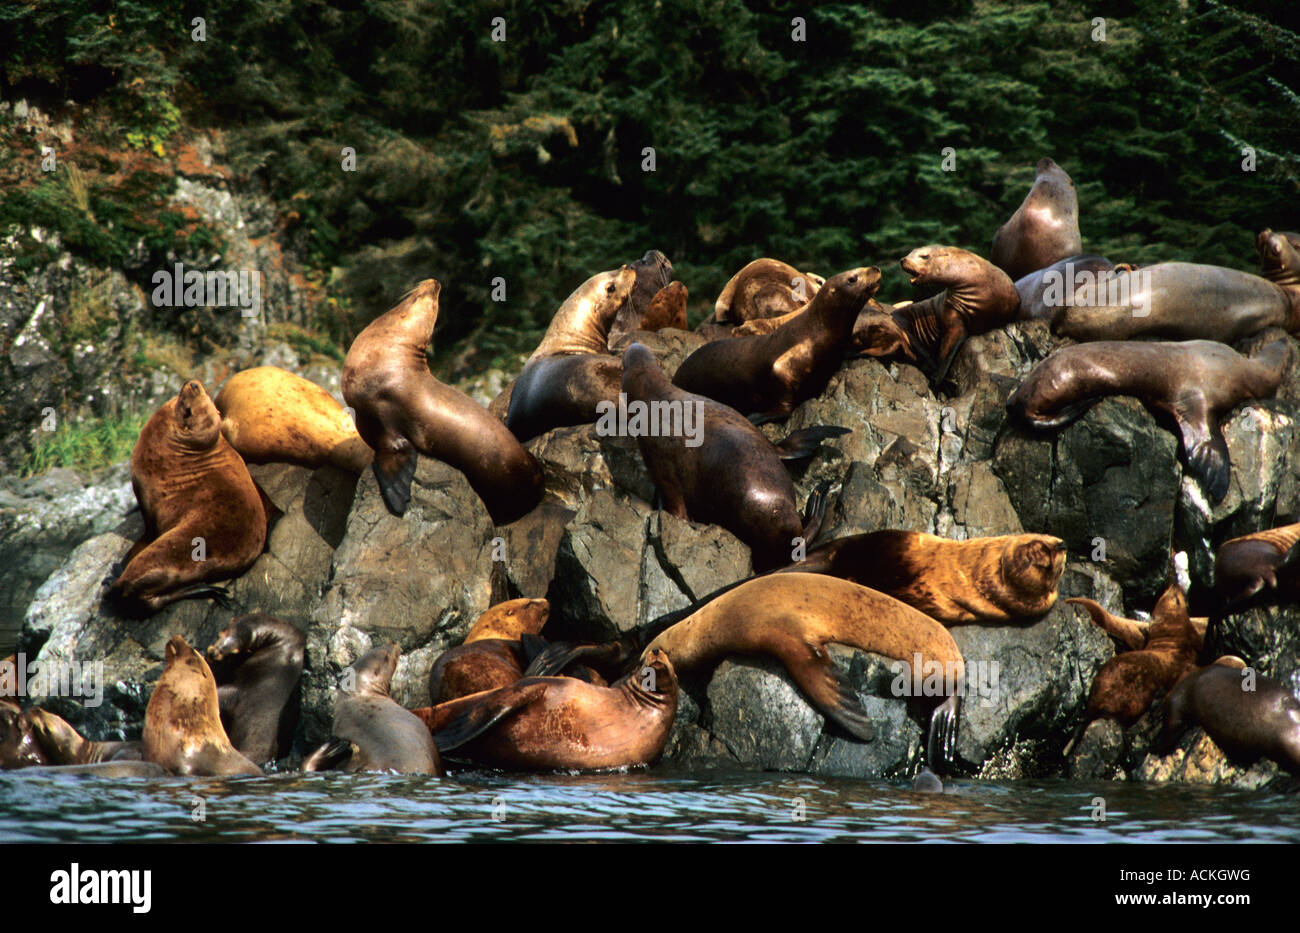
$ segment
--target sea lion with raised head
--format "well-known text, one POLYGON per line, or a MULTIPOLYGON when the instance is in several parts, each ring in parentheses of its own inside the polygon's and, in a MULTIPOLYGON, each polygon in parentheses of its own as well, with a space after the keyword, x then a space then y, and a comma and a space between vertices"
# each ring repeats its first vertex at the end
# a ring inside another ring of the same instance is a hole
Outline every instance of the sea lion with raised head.
POLYGON ((154 612, 177 600, 207 597, 226 603, 226 591, 212 582, 233 578, 247 570, 263 551, 267 532, 267 508, 243 460, 220 432, 220 414, 199 381, 193 379, 151 416, 142 430, 130 458, 132 485, 144 519, 145 534, 122 559, 124 568, 109 587, 109 599, 131 614, 154 612))
POLYGON ((762 258, 748 263, 727 282, 715 303, 712 323, 742 324, 752 320, 784 316, 800 309, 812 300, 825 282, 821 276, 811 273, 801 272, 788 264, 772 258, 762 258))
POLYGON ((370 650, 345 671, 335 705, 331 739, 311 754, 303 763, 303 771, 339 770, 351 772, 374 771, 442 776, 443 772, 437 749, 422 721, 388 696, 393 675, 400 657, 400 649, 394 642, 370 650))
POLYGON ((103 742, 87 740, 70 724, 60 716, 42 708, 34 707, 27 711, 33 735, 40 746, 48 764, 59 766, 93 764, 111 761, 142 760, 145 752, 141 741, 111 741, 103 742))
POLYGON ((263 613, 254 613, 237 617, 205 649, 217 683, 222 720, 234 747, 255 763, 273 761, 289 754, 299 717, 300 705, 300 681, 305 659, 306 636, 294 625, 263 613))
POLYGON ((740 337, 708 343, 685 358, 673 377, 673 384, 684 390, 716 400, 744 414, 760 416, 751 420, 774 420, 788 415, 798 404, 821 393, 840 366, 850 346, 857 314, 879 287, 881 272, 873 266, 848 270, 829 279, 801 311, 770 335, 740 337))
POLYGON ((346 410, 323 388, 302 377, 273 366, 260 366, 237 373, 228 379, 213 401, 221 416, 221 432, 246 462, 286 462, 315 469, 328 463, 353 473, 361 473, 373 460, 373 452, 362 439, 346 410))
POLYGON ((1199 340, 1182 342, 1105 341, 1063 347, 1036 365, 1006 403, 1007 410, 1024 424, 1037 429, 1056 429, 1079 417, 1098 400, 1109 395, 1133 395, 1154 412, 1171 417, 1177 425, 1189 471, 1197 478, 1215 503, 1222 499, 1230 486, 1230 461, 1220 423, 1233 408, 1246 401, 1274 395, 1292 356, 1286 340, 1273 341, 1248 359, 1221 343, 1199 340))
POLYGON ((647 650, 634 670, 610 687, 597 686, 568 677, 528 677, 501 688, 477 693, 415 712, 428 727, 441 752, 491 767, 527 770, 599 770, 631 767, 653 763, 661 755, 675 716, 679 691, 673 664, 662 651, 647 650))
POLYGON ((976 538, 960 541, 912 531, 887 530, 836 539, 809 550, 803 560, 790 565, 781 572, 822 573, 848 580, 892 596, 948 626, 972 623, 997 624, 1019 623, 1043 616, 1055 603, 1066 556, 1065 542, 1050 535, 1026 534, 976 538))
POLYGON ((660 290, 654 297, 641 319, 632 330, 621 332, 611 331, 609 342, 611 350, 620 355, 627 345, 634 340, 637 331, 654 332, 667 328, 683 330, 688 330, 687 305, 689 294, 685 285, 679 281, 673 281, 660 290))
MULTIPOLYGON (((1086 611, 1094 623, 1109 635, 1118 646, 1130 650, 1139 650, 1145 648, 1151 636, 1151 622, 1117 616, 1111 613, 1094 600, 1081 597, 1066 598, 1065 603, 1078 606, 1086 611)), ((1201 649, 1209 622, 1208 617, 1191 617, 1190 621, 1196 633, 1192 643, 1198 652, 1201 649)))
POLYGON ((653 331, 665 326, 686 327, 684 286, 671 281, 673 272, 672 265, 667 256, 658 250, 650 250, 642 258, 629 264, 636 274, 636 282, 628 298, 607 329, 606 349, 613 352, 626 335, 637 329, 653 331), (675 320, 680 296, 681 323, 670 323, 675 320))
POLYGON ((173 635, 166 644, 164 671, 153 692, 146 709, 143 733, 144 759, 166 768, 170 773, 184 775, 220 775, 263 774, 262 770, 233 747, 221 724, 217 687, 211 671, 203 657, 179 635, 173 635))
POLYGON ((512 522, 533 509, 542 498, 544 483, 541 466, 500 421, 467 395, 438 381, 429 370, 425 351, 430 342, 439 309, 440 283, 430 278, 420 283, 394 308, 372 321, 354 340, 345 359, 342 380, 343 397, 355 411, 358 432, 375 453, 373 469, 387 508, 395 515, 404 515, 410 500, 410 488, 420 454, 441 460, 463 473, 497 525, 512 522))
POLYGON ((1300 540, 1300 522, 1237 537, 1224 542, 1217 550, 1215 564, 1215 588, 1226 606, 1247 600, 1265 589, 1275 590, 1281 599, 1289 601, 1300 595, 1300 575, 1297 571, 1297 544, 1300 540))
POLYGON ((634 403, 662 413, 667 424, 657 421, 636 436, 639 448, 666 511, 682 519, 718 524, 730 531, 750 547, 754 569, 765 570, 788 563, 796 537, 811 542, 820 528, 822 500, 810 501, 809 516, 801 518, 796 507, 794 486, 781 458, 811 455, 823 438, 846 432, 841 428, 815 428, 797 432, 782 442, 784 450, 773 445, 752 423, 727 406, 683 390, 670 383, 648 348, 634 342, 623 354, 623 388, 630 411, 634 403), (679 415, 676 425, 670 420, 674 410, 679 415))
POLYGON ((990 259, 1013 279, 1018 279, 1067 257, 1082 253, 1082 241, 1078 221, 1078 201, 1075 186, 1069 175, 1050 158, 1044 157, 1036 165, 1034 182, 1028 194, 1009 220, 993 236, 990 259))

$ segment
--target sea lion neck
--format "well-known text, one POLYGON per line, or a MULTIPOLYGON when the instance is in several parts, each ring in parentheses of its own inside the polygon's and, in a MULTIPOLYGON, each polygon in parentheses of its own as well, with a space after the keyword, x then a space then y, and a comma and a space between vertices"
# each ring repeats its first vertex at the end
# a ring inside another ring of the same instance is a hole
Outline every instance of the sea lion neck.
POLYGON ((371 326, 382 330, 391 335, 392 343, 399 345, 406 356, 424 363, 427 349, 431 341, 440 310, 440 284, 433 278, 418 284, 399 305, 376 319, 371 326))

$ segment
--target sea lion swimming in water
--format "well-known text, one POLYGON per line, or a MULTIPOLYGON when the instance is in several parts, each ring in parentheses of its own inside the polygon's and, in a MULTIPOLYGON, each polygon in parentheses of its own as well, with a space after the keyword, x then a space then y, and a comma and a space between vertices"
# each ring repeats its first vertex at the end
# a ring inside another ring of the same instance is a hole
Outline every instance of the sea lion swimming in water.
POLYGON ((1221 420, 1236 406, 1248 400, 1274 395, 1292 356, 1286 340, 1273 341, 1249 359, 1218 342, 1199 340, 1182 342, 1108 341, 1071 345, 1058 350, 1036 365, 1006 403, 1008 412, 1032 428, 1049 429, 1069 424, 1103 396, 1133 395, 1151 409, 1172 417, 1178 428, 1189 471, 1197 477, 1213 502, 1221 501, 1230 486, 1230 466, 1226 444, 1220 429, 1221 420))
POLYGON ((102 742, 87 740, 72 726, 56 714, 38 707, 34 707, 27 712, 31 724, 33 736, 41 747, 48 764, 57 766, 94 764, 112 761, 138 761, 143 759, 143 743, 139 741, 114 741, 102 742))
POLYGON ((216 637, 206 651, 217 682, 222 720, 233 746, 255 763, 273 761, 289 754, 299 717, 300 703, 300 680, 305 658, 306 637, 292 624, 262 613, 239 616, 216 637))
POLYGON ((1078 255, 1083 250, 1079 227, 1077 191, 1071 177, 1050 158, 1044 157, 1036 164, 1034 184, 1011 218, 994 234, 990 255, 992 262, 1014 279, 1021 278, 1067 257, 1078 255))

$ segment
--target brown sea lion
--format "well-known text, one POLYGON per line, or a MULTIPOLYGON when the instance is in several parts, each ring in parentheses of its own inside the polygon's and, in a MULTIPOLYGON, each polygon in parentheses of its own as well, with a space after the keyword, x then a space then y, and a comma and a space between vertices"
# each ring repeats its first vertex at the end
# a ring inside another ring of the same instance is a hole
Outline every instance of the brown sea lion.
POLYGON ((1257 235, 1256 244, 1261 263, 1261 275, 1265 278, 1287 291, 1294 298, 1295 289, 1300 289, 1300 234, 1283 232, 1276 232, 1266 228, 1257 235))
POLYGON ((673 378, 674 386, 719 401, 742 413, 759 415, 754 421, 778 419, 787 415, 800 403, 819 394, 840 366, 852 340, 853 328, 859 311, 879 287, 881 272, 875 267, 865 267, 845 271, 829 279, 801 311, 770 335, 742 337, 708 343, 685 358, 673 378))
POLYGON ((217 683, 222 720, 234 747, 254 762, 274 761, 289 753, 300 712, 300 680, 305 658, 306 636, 292 624, 262 613, 239 616, 205 649, 217 683))
POLYGON ((519 640, 488 638, 450 648, 441 654, 431 668, 429 678, 430 702, 435 705, 475 693, 509 685, 524 677, 527 659, 519 640))
POLYGON ((46 754, 34 735, 31 720, 18 704, 7 699, 0 699, 0 771, 49 764, 46 754))
POLYGON ((1273 341, 1249 359, 1218 342, 1200 340, 1181 342, 1104 341, 1063 347, 1036 365, 1006 403, 1007 411, 1029 426, 1041 429, 1057 428, 1077 418, 1100 398, 1111 395, 1135 396, 1153 411, 1172 417, 1177 425, 1189 470, 1197 478, 1215 503, 1222 499, 1230 486, 1230 466, 1227 446, 1220 429, 1220 421, 1235 407, 1246 400, 1269 397, 1276 392, 1291 357, 1286 340, 1273 341))
POLYGON ((143 736, 144 759, 166 768, 170 773, 185 775, 218 775, 263 774, 262 769, 238 752, 231 744, 221 724, 217 687, 211 671, 203 657, 178 634, 168 640, 165 651, 165 667, 146 708, 143 736))
POLYGON ((464 639, 465 644, 484 639, 496 639, 517 640, 524 634, 538 635, 549 618, 550 604, 545 598, 518 598, 496 604, 479 616, 464 639))
POLYGON ((936 733, 945 758, 950 757, 955 730, 958 699, 964 674, 964 660, 950 633, 934 619, 887 595, 834 576, 792 572, 754 578, 722 594, 654 638, 648 650, 662 649, 681 671, 715 664, 730 654, 764 654, 779 660, 802 691, 821 712, 854 735, 870 742, 875 729, 851 686, 833 662, 825 647, 831 642, 879 654, 913 665, 918 655, 926 671, 935 662, 945 674, 945 691, 951 691, 932 719, 932 732, 936 733))
POLYGON ((125 760, 142 760, 144 751, 142 741, 114 741, 102 742, 87 740, 70 724, 60 716, 42 708, 34 707, 27 711, 33 735, 41 747, 47 762, 51 765, 76 765, 125 760))
POLYGON ((633 330, 622 333, 611 332, 609 343, 612 350, 621 355, 622 350, 635 339, 636 331, 653 332, 667 328, 688 330, 687 309, 688 292, 685 285, 679 281, 672 281, 656 294, 639 323, 633 330))
POLYGON ((811 300, 825 283, 825 279, 815 274, 802 272, 777 259, 762 258, 748 263, 728 281, 715 303, 712 324, 740 324, 757 319, 783 316, 801 308, 811 300))
POLYGON ((643 459, 663 501, 663 509, 682 519, 718 524, 730 531, 750 547, 754 569, 764 570, 788 563, 795 538, 811 541, 819 530, 822 515, 812 507, 805 522, 796 510, 794 486, 781 458, 809 455, 823 438, 844 429, 809 429, 785 439, 786 450, 777 449, 755 426, 729 407, 671 385, 648 348, 635 342, 624 353, 622 378, 630 412, 635 402, 653 412, 661 409, 667 421, 675 405, 680 414, 676 432, 670 423, 654 422, 637 440, 643 459), (687 437, 693 425, 695 437, 687 437))
POLYGON ((433 735, 440 750, 485 766, 525 770, 590 770, 626 768, 651 763, 660 757, 675 717, 678 694, 677 678, 670 659, 661 651, 647 650, 634 670, 612 686, 602 687, 565 677, 528 677, 504 687, 475 694, 415 712, 433 735))
POLYGON ((221 432, 243 459, 252 462, 286 462, 316 468, 328 463, 359 475, 372 462, 373 452, 362 439, 344 408, 324 389, 304 378, 273 366, 260 366, 237 373, 225 382, 214 400, 221 417, 221 432))
POLYGON ((1013 279, 1018 279, 1067 257, 1074 256, 1082 252, 1082 242, 1079 228, 1077 191, 1071 177, 1050 158, 1042 158, 1037 164, 1033 186, 1013 215, 994 235, 990 256, 993 263, 1002 269, 1013 279))
POLYGON ((970 623, 1003 624, 1021 622, 1042 616, 1056 603, 1058 586, 1067 555, 1063 540, 1049 535, 1026 534, 953 540, 918 532, 887 530, 837 539, 809 550, 804 560, 790 565, 783 572, 821 573, 843 578, 892 596, 948 626, 970 623))
POLYGON ((684 286, 678 283, 676 289, 660 296, 672 283, 672 265, 667 256, 657 250, 650 250, 641 259, 629 264, 637 275, 636 282, 627 300, 608 327, 606 350, 614 351, 621 340, 633 330, 656 330, 664 326, 686 327, 684 286), (675 313, 677 292, 681 295, 681 324, 669 324, 675 313))
POLYGON ((1165 705, 1162 729, 1153 746, 1158 754, 1168 753, 1187 728, 1199 725, 1230 760, 1245 766, 1265 756, 1293 775, 1300 775, 1300 703, 1288 687, 1270 678, 1246 672, 1240 658, 1221 658, 1213 664, 1187 674, 1171 691, 1165 705))
POLYGON ((372 321, 354 340, 345 359, 342 380, 344 398, 355 411, 358 431, 375 453, 373 469, 387 507, 395 515, 405 514, 419 454, 442 460, 463 473, 497 525, 509 523, 531 511, 542 498, 544 481, 540 465, 503 424, 470 397, 436 380, 430 371, 425 355, 438 314, 440 285, 434 278, 421 282, 394 308, 372 321))
POLYGON ((1113 271, 1117 267, 1104 257, 1091 254, 1068 257, 1017 279, 1014 286, 1019 296, 1019 311, 1016 320, 1050 320, 1059 309, 1069 303, 1078 304, 1081 294, 1086 301, 1086 286, 1094 287, 1098 277, 1113 271))
POLYGON ((385 771, 403 774, 425 774, 441 776, 443 772, 437 749, 422 721, 391 699, 389 692, 400 655, 398 644, 390 643, 372 649, 361 657, 345 672, 335 705, 331 740, 320 747, 303 762, 302 770, 385 771))
POLYGON ((109 597, 130 613, 153 612, 177 600, 210 596, 224 602, 226 591, 211 582, 236 577, 249 568, 263 551, 267 532, 267 515, 263 500, 242 459, 221 433, 219 412, 198 381, 192 380, 147 420, 130 459, 132 485, 145 522, 145 535, 123 558, 124 569, 109 588, 109 597))
POLYGON ((1296 573, 1296 545, 1300 538, 1300 522, 1233 538, 1223 543, 1217 551, 1215 566, 1215 588, 1227 606, 1248 599, 1267 587, 1278 592, 1278 596, 1288 601, 1300 596, 1300 574, 1296 573))
MULTIPOLYGON (((1095 623, 1109 635, 1121 646, 1129 650, 1139 650, 1145 647, 1150 637, 1151 622, 1120 617, 1111 613, 1094 600, 1080 597, 1074 597, 1064 600, 1069 604, 1078 606, 1086 611, 1095 623)), ((1190 621, 1196 633, 1193 643, 1197 651, 1201 649, 1209 622, 1208 617, 1191 617, 1190 621)))
POLYGON ((617 399, 621 371, 618 358, 608 353, 609 328, 616 314, 625 306, 636 282, 636 274, 630 265, 592 276, 571 294, 557 312, 543 338, 513 384, 505 424, 522 443, 556 427, 595 422, 598 402, 617 399))

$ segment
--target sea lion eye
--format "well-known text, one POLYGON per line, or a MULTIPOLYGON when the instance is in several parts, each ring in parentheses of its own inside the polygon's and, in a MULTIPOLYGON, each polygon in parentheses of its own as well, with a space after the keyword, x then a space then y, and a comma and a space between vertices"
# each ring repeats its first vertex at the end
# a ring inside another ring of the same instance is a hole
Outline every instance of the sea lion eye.
POLYGON ((615 292, 615 286, 612 282, 607 285, 607 293, 611 294, 615 292))

